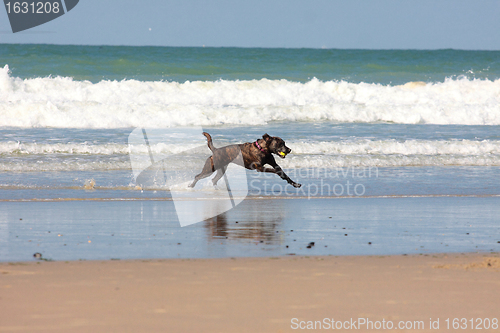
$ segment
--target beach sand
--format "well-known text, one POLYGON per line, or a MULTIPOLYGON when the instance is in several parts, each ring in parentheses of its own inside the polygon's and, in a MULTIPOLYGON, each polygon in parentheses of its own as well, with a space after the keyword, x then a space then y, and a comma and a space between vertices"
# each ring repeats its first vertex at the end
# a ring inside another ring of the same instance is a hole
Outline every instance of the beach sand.
POLYGON ((460 327, 493 328, 500 318, 500 262, 498 229, 499 197, 426 197, 279 199, 248 199, 233 209, 212 219, 183 228, 179 227, 172 201, 152 200, 111 201, 101 200, 20 201, 0 203, 0 332, 286 332, 304 329, 328 330, 332 327, 365 331, 377 330, 432 332, 453 330, 453 319, 458 318, 460 327), (33 253, 40 253, 42 258, 34 259, 33 253))
MULTIPOLYGON (((381 256, 290 256, 255 258, 120 260, 98 261, 76 261, 0 263, 0 332, 287 332, 299 327, 321 323, 322 329, 328 330, 325 322, 355 321, 359 331, 366 331, 366 326, 360 327, 358 318, 364 318, 375 325, 398 325, 401 320, 404 325, 417 325, 414 321, 421 321, 419 332, 435 331, 438 319, 440 331, 446 331, 447 318, 451 326, 454 318, 466 318, 470 329, 471 320, 485 324, 500 316, 500 256, 496 254, 440 254, 381 256)), ((400 330, 394 329, 390 331, 412 331, 417 329, 400 330)))

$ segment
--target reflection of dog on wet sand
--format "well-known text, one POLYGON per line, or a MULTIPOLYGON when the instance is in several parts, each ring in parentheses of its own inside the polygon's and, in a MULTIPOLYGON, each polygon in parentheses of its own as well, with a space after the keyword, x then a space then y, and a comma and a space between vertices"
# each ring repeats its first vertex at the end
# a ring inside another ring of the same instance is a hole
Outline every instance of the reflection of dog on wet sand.
POLYGON ((275 154, 283 158, 292 151, 286 146, 284 141, 278 137, 272 137, 265 133, 262 138, 255 141, 255 142, 231 145, 219 148, 214 148, 211 136, 204 131, 203 134, 207 139, 209 149, 214 153, 208 158, 200 174, 196 175, 194 180, 190 187, 194 187, 199 180, 210 176, 213 172, 217 171, 216 175, 212 180, 215 187, 219 179, 221 179, 226 171, 228 164, 234 161, 241 152, 244 167, 248 169, 263 172, 275 173, 290 184, 297 188, 302 186, 290 179, 276 162, 272 154, 275 154), (270 165, 272 168, 265 167, 266 164, 270 165))

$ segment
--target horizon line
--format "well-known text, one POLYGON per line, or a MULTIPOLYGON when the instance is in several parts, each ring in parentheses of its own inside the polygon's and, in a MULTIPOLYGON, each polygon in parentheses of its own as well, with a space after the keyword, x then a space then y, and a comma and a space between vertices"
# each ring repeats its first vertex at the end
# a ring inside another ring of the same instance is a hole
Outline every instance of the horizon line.
POLYGON ((54 46, 97 47, 141 47, 148 48, 146 47, 163 48, 197 48, 204 49, 202 48, 211 49, 271 49, 294 50, 334 50, 357 51, 365 50, 366 51, 471 51, 494 52, 500 51, 500 49, 472 49, 450 48, 357 48, 327 47, 278 47, 256 46, 208 46, 204 45, 188 46, 164 45, 135 45, 113 44, 69 44, 59 43, 55 44, 49 43, 8 43, 0 42, 0 45, 39 45, 54 46))

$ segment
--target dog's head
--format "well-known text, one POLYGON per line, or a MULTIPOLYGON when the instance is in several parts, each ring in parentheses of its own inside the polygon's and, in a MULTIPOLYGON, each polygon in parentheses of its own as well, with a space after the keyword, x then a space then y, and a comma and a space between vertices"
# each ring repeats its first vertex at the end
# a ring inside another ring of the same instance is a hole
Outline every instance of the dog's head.
POLYGON ((285 158, 291 151, 292 150, 285 145, 285 141, 278 137, 272 137, 267 134, 267 133, 263 135, 263 139, 265 140, 268 151, 277 155, 281 157, 281 158, 285 158))

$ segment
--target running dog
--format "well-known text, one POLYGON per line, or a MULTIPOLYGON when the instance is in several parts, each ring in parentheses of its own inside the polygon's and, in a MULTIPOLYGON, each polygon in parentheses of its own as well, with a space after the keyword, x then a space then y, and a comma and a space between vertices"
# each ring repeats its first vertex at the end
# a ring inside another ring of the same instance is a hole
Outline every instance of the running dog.
POLYGON ((256 170, 260 172, 267 172, 276 174, 293 186, 297 188, 302 186, 290 179, 276 162, 272 154, 275 154, 283 158, 292 151, 286 146, 284 140, 278 137, 272 137, 265 133, 262 138, 253 142, 231 145, 219 148, 214 147, 210 134, 203 132, 203 134, 207 139, 207 144, 213 155, 208 158, 200 174, 196 175, 194 181, 188 187, 194 187, 199 180, 210 176, 213 172, 217 171, 216 175, 212 180, 214 187, 220 178, 222 178, 227 169, 227 165, 236 159, 241 151, 244 167, 251 170, 256 170), (267 164, 273 168, 263 167, 267 164))

